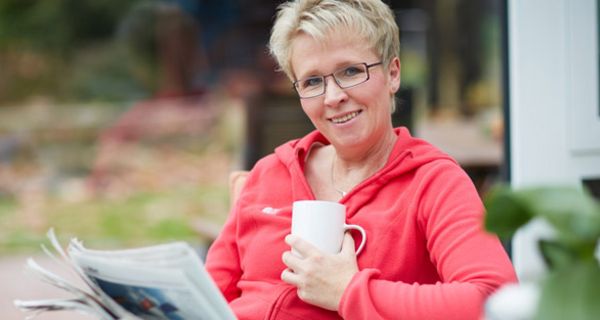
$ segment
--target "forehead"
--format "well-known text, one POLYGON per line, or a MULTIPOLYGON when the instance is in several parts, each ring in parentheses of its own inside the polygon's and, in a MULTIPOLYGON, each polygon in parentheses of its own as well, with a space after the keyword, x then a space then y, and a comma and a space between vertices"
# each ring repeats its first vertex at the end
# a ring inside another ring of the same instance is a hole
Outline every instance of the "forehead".
POLYGON ((313 75, 318 75, 330 73, 343 66, 353 63, 358 63, 363 62, 370 63, 374 62, 378 58, 373 49, 369 47, 364 39, 350 36, 342 31, 337 32, 331 32, 326 35, 324 39, 316 39, 311 36, 304 33, 300 33, 294 38, 292 42, 290 59, 293 76, 297 79, 313 75))

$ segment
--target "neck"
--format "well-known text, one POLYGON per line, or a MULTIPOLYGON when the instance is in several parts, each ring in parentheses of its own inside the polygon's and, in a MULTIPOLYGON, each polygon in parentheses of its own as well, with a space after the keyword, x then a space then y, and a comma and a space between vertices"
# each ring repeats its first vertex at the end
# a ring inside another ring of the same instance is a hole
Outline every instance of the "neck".
POLYGON ((331 175, 331 182, 334 189, 343 196, 348 191, 358 184, 372 175, 383 167, 387 161, 395 143, 397 137, 393 130, 390 130, 378 143, 366 149, 366 151, 360 152, 341 152, 337 149, 333 148, 332 156, 331 175))
POLYGON ((386 162, 394 146, 397 137, 395 133, 392 129, 374 144, 363 149, 361 148, 352 148, 348 150, 339 150, 342 148, 334 148, 334 155, 336 162, 336 168, 341 174, 363 169, 369 170, 372 167, 381 168, 386 162))

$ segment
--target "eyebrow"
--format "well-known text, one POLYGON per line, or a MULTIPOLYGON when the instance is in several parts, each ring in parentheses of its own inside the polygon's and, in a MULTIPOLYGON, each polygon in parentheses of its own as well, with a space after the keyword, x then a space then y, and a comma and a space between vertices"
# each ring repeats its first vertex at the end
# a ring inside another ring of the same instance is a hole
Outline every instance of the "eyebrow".
POLYGON ((300 80, 315 77, 320 77, 324 75, 325 74, 329 74, 333 72, 335 72, 345 67, 355 64, 363 63, 364 62, 359 62, 345 61, 347 62, 338 63, 336 64, 334 69, 330 72, 326 73, 320 73, 314 70, 312 70, 308 72, 306 72, 306 75, 298 77, 297 78, 296 80, 300 80))
POLYGON ((320 73, 315 70, 311 70, 311 71, 305 73, 305 75, 300 76, 295 80, 299 80, 314 77, 318 77, 323 75, 323 73, 320 73))

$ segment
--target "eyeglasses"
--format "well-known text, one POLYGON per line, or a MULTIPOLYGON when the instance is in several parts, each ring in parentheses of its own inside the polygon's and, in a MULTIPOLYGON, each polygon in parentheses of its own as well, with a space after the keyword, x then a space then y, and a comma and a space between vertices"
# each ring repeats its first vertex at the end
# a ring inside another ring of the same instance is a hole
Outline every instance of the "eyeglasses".
POLYGON ((311 98, 319 96, 324 94, 326 89, 326 83, 325 78, 331 76, 340 88, 345 89, 359 85, 369 80, 369 68, 382 64, 384 62, 380 61, 372 64, 362 63, 358 63, 350 65, 335 71, 331 74, 319 76, 312 76, 298 80, 293 83, 295 89, 301 99, 311 98))

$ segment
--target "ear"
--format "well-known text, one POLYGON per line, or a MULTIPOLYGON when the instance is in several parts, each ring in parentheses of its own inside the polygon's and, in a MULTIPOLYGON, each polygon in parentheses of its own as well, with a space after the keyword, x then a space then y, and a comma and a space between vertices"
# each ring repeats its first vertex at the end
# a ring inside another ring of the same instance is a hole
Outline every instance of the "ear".
POLYGON ((388 84, 390 92, 390 94, 394 94, 399 90, 401 82, 401 65, 400 60, 398 57, 394 57, 390 63, 388 67, 388 84))

